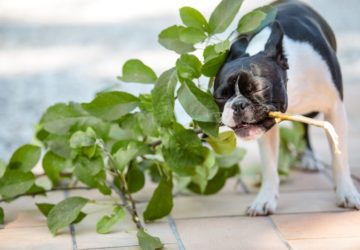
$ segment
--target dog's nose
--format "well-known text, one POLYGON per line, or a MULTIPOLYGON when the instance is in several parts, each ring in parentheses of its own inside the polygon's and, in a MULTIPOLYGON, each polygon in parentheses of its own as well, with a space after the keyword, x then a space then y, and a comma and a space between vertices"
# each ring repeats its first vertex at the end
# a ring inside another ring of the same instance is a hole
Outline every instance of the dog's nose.
POLYGON ((234 111, 235 114, 240 114, 240 112, 244 110, 248 105, 249 107, 249 102, 242 100, 237 100, 239 101, 234 101, 232 105, 232 107, 234 111))

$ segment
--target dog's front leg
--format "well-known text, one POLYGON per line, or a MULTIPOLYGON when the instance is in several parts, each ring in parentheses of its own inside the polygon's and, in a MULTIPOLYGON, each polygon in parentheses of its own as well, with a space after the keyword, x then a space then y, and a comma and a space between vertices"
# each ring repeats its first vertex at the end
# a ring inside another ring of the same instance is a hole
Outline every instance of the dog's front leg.
POLYGON ((276 125, 259 139, 259 143, 262 165, 262 183, 261 188, 256 198, 247 211, 248 215, 253 216, 266 215, 274 213, 276 208, 279 194, 279 177, 277 171, 278 154, 279 146, 279 129, 277 125, 276 125))
MULTIPOLYGON (((341 152, 339 155, 333 152, 332 156, 333 166, 333 174, 335 182, 336 187, 336 191, 337 205, 343 207, 351 208, 360 209, 360 196, 351 178, 350 170, 348 162, 347 137, 347 118, 345 109, 344 105, 342 101, 339 100, 334 103, 332 107, 329 111, 325 113, 325 119, 332 123, 339 136, 339 148, 341 152)), ((331 142, 330 138, 328 142, 331 142)))

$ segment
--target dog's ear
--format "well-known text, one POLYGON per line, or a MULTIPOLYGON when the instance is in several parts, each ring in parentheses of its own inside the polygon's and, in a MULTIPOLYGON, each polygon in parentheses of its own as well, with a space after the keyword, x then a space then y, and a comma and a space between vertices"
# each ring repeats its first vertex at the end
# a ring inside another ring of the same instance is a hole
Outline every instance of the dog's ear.
POLYGON ((247 37, 239 37, 231 46, 230 51, 226 61, 227 62, 234 60, 240 57, 245 57, 249 55, 245 53, 245 52, 249 42, 247 37))
POLYGON ((286 56, 285 57, 283 46, 283 42, 284 32, 280 24, 276 20, 272 25, 272 29, 270 37, 265 46, 265 51, 266 55, 272 58, 285 70, 289 68, 286 56))

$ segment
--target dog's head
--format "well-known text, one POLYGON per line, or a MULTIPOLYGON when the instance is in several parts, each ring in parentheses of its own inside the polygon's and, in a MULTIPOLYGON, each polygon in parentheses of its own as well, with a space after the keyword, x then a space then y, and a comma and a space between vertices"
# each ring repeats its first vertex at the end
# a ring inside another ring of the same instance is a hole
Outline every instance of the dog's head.
POLYGON ((227 60, 217 74, 214 87, 214 97, 222 112, 222 123, 227 126, 233 129, 238 136, 247 140, 255 139, 259 137, 272 127, 275 123, 274 119, 268 117, 269 111, 278 111, 285 112, 287 108, 287 95, 286 91, 287 77, 286 71, 288 68, 287 60, 284 54, 282 42, 284 33, 279 23, 274 22, 272 26, 271 34, 265 46, 264 50, 252 56, 245 54, 245 50, 247 45, 247 38, 241 38, 232 44, 227 60))

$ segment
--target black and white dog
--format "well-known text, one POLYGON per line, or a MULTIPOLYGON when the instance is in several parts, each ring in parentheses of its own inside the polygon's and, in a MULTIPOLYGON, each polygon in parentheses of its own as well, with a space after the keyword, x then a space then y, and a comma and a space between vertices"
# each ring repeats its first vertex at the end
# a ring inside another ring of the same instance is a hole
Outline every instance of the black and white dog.
MULTIPOLYGON (((320 15, 307 5, 297 0, 281 0, 270 4, 277 9, 276 21, 253 36, 239 36, 232 45, 228 56, 224 64, 217 74, 214 87, 214 97, 222 112, 222 123, 234 130, 237 136, 246 140, 259 139, 259 143, 263 167, 262 172, 262 186, 255 200, 248 209, 248 214, 253 216, 270 214, 275 211, 279 194, 279 178, 277 173, 279 134, 279 130, 274 120, 268 117, 268 111, 278 111, 298 114, 315 115, 320 112, 324 114, 326 120, 333 124, 339 136, 339 147, 342 153, 333 155, 333 171, 336 188, 337 205, 344 207, 360 209, 360 196, 353 183, 350 174, 347 152, 347 118, 343 101, 342 78, 339 64, 336 55, 336 42, 335 37, 330 27, 320 15)), ((312 170, 317 170, 322 166, 315 158, 310 145, 307 131, 309 127, 305 126, 306 132, 307 148, 302 158, 303 167, 312 170)))

